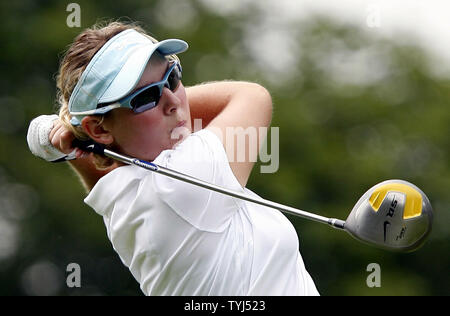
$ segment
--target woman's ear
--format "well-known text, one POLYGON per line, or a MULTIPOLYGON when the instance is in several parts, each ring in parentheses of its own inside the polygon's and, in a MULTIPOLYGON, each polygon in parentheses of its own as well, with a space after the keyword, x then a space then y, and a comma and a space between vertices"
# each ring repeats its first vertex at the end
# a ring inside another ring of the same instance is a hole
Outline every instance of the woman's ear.
POLYGON ((87 116, 82 119, 81 124, 83 129, 89 136, 93 140, 98 143, 107 145, 113 143, 114 139, 110 131, 106 129, 103 123, 104 118, 95 116, 87 116))

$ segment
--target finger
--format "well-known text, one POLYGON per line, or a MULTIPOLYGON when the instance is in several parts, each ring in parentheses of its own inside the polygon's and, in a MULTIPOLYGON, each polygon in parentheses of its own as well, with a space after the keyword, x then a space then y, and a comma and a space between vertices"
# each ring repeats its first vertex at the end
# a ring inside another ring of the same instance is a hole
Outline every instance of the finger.
POLYGON ((60 121, 57 119, 56 118, 53 122, 53 126, 54 128, 58 126, 56 125, 61 125, 60 121))
POLYGON ((79 159, 84 153, 81 149, 77 148, 76 151, 76 158, 79 159))
POLYGON ((76 150, 75 156, 76 154, 76 159, 88 158, 92 153, 87 152, 82 150, 78 148, 76 150))
POLYGON ((66 154, 72 153, 73 149, 71 145, 70 135, 66 135, 67 132, 65 128, 62 128, 57 130, 53 138, 52 139, 52 145, 60 151, 66 154))
POLYGON ((50 140, 51 144, 57 149, 61 151, 61 143, 60 145, 61 139, 61 134, 63 131, 63 129, 59 128, 57 128, 49 140, 50 140))
MULTIPOLYGON (((63 127, 61 126, 63 125, 57 124, 54 123, 54 125, 52 129, 49 134, 49 140, 51 141, 54 136, 58 131, 59 130, 63 127)), ((55 121, 56 123, 56 120, 55 121)))
POLYGON ((73 151, 74 147, 73 149, 72 143, 75 137, 71 131, 70 131, 65 130, 61 132, 60 137, 60 142, 61 150, 64 152, 69 152, 73 151))

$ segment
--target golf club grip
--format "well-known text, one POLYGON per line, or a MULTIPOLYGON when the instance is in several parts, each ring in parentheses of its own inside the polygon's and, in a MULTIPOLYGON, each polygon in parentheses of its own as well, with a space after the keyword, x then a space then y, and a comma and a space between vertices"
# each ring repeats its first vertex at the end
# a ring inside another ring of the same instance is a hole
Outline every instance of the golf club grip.
POLYGON ((83 141, 78 139, 74 139, 73 143, 72 141, 72 146, 88 152, 90 152, 102 155, 104 154, 104 146, 100 144, 96 143, 91 140, 89 140, 83 141))

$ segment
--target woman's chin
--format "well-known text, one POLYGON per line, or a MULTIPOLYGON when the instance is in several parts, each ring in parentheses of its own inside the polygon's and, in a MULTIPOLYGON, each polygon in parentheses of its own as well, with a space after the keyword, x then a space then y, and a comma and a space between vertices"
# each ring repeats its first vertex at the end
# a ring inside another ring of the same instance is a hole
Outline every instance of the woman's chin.
POLYGON ((190 129, 184 126, 180 126, 182 127, 178 127, 174 128, 170 134, 170 137, 171 141, 173 144, 172 148, 174 148, 188 137, 191 133, 190 129))

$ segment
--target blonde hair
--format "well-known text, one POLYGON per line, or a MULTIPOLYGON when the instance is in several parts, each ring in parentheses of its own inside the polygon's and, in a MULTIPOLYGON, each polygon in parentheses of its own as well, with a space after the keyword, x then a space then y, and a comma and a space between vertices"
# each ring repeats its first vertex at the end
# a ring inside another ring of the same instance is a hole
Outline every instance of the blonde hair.
MULTIPOLYGON (((113 22, 104 22, 98 23, 90 28, 86 29, 76 37, 65 53, 60 63, 59 70, 56 78, 57 84, 57 102, 59 109, 59 118, 63 125, 75 135, 75 137, 81 140, 88 140, 89 136, 86 134, 81 126, 73 126, 70 122, 72 117, 69 111, 68 105, 70 97, 80 77, 93 57, 107 41, 124 30, 133 29, 149 37, 152 42, 159 42, 149 35, 136 23, 127 23, 115 21, 113 22)), ((105 169, 109 167, 113 164, 113 159, 98 155, 94 155, 97 169, 105 169)), ((172 55, 167 58, 170 60, 178 60, 177 56, 172 55)), ((108 113, 104 115, 99 115, 101 118, 101 124, 108 113)))

